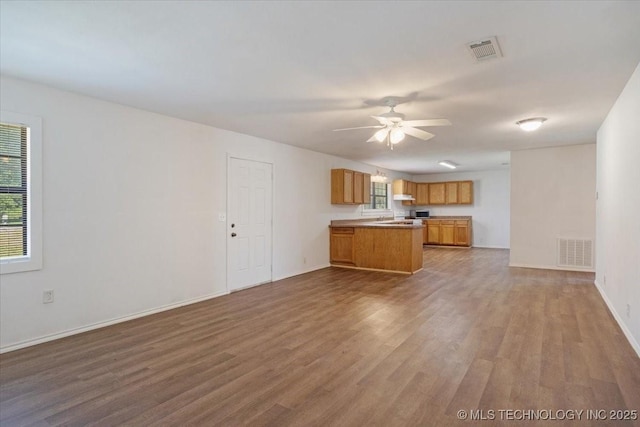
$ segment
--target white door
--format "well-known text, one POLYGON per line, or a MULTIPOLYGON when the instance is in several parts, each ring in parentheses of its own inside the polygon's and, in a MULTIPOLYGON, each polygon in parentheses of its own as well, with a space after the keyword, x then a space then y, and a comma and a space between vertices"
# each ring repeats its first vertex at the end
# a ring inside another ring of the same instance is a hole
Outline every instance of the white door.
POLYGON ((228 178, 227 246, 227 261, 228 289, 232 291, 272 281, 272 164, 265 163, 235 158, 231 157, 229 161, 228 178))

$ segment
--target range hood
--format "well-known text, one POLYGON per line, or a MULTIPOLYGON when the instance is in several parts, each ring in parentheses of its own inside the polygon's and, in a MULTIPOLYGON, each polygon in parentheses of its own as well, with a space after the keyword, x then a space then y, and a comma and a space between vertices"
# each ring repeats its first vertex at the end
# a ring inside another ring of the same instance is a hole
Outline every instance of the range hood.
POLYGON ((393 200, 408 201, 412 201, 416 199, 412 196, 408 194, 396 194, 394 195, 393 196, 393 200))

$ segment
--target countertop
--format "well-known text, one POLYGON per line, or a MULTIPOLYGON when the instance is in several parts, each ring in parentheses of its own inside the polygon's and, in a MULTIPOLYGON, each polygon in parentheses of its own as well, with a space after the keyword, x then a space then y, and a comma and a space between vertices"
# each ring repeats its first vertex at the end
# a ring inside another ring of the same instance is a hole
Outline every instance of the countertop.
POLYGON ((395 220, 391 218, 386 218, 381 220, 367 219, 341 220, 332 220, 329 226, 331 228, 342 228, 346 227, 363 228, 382 228, 405 229, 423 228, 424 226, 421 221, 417 224, 413 224, 413 220, 395 220))
POLYGON ((470 220, 473 218, 470 216, 432 216, 428 218, 420 218, 423 220, 470 220))

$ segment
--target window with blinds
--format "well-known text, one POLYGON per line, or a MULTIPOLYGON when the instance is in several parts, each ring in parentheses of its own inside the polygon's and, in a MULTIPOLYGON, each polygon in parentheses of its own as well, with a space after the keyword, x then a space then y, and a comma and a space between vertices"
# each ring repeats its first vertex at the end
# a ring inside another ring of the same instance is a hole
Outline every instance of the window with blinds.
POLYGON ((388 209, 388 187, 387 183, 372 182, 370 191, 371 195, 371 204, 368 208, 372 209, 384 210, 388 209))
POLYGON ((13 257, 28 256, 28 169, 28 142, 29 128, 23 125, 0 123, 0 259, 7 259, 13 257))

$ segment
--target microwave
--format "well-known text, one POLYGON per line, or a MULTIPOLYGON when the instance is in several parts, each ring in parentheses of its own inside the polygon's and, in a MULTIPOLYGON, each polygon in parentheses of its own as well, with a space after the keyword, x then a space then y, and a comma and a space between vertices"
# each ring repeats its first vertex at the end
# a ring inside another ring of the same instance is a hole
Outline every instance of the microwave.
POLYGON ((430 215, 428 210, 416 210, 415 213, 415 217, 418 218, 429 218, 430 215))

